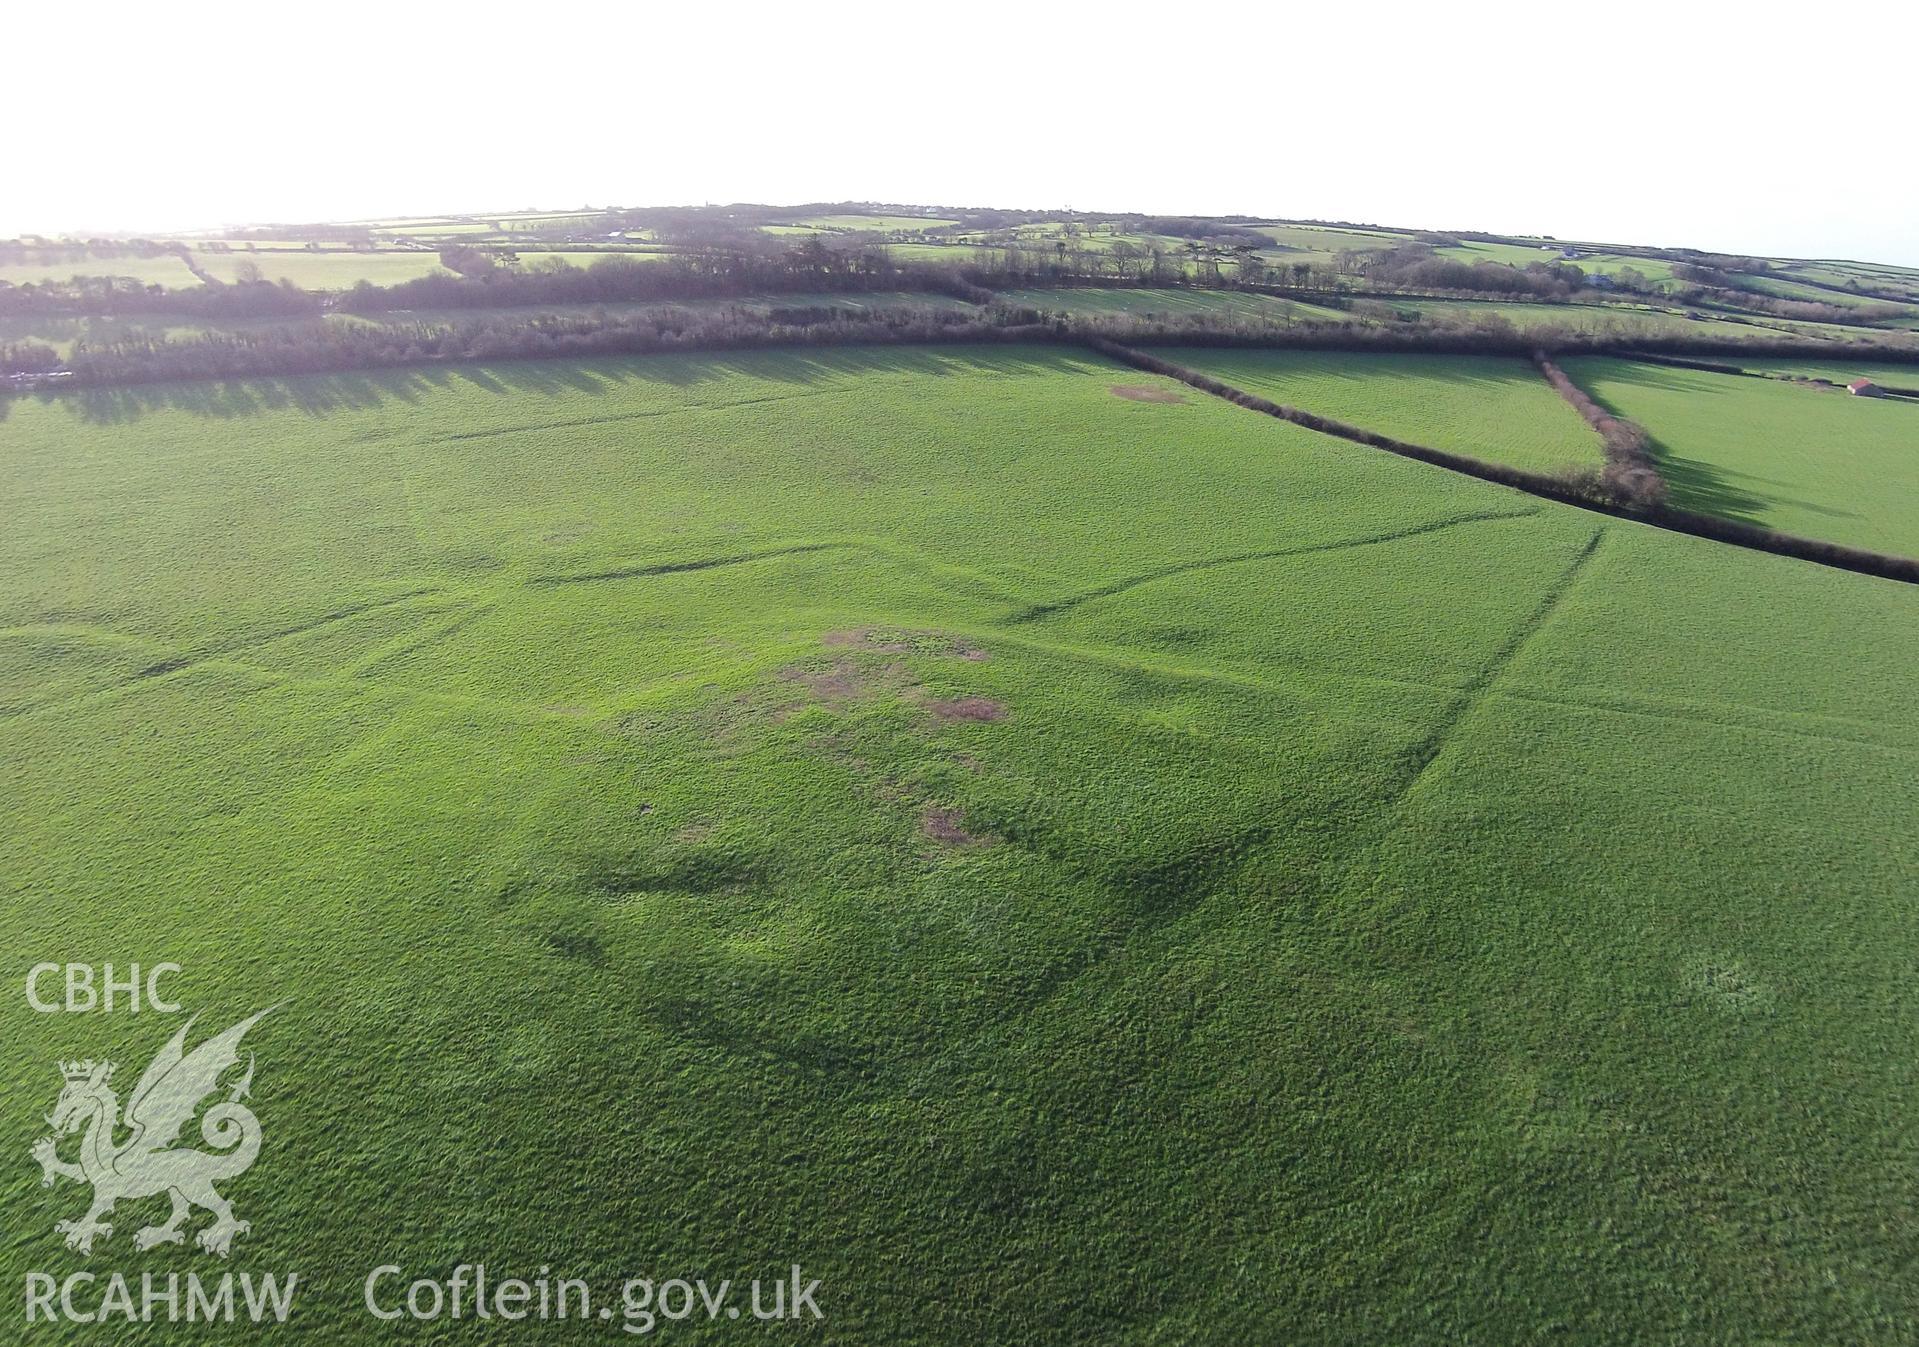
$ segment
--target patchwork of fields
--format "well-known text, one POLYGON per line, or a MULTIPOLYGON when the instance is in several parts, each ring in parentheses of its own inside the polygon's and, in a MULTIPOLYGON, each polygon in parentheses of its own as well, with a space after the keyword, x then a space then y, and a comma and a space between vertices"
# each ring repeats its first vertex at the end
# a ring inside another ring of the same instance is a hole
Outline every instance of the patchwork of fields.
MULTIPOLYGON (((331 1341, 364 1332, 358 1284, 374 1261, 444 1271, 484 1250, 608 1283, 643 1268, 742 1278, 806 1265, 834 1341, 1453 1341, 1552 1333, 1587 1339, 1902 1340, 1919 1331, 1914 963, 1919 869, 1919 590, 1605 519, 1319 436, 1135 371, 1055 348, 913 348, 524 364, 87 392, 0 404, 11 526, 0 534, 0 931, 9 949, 103 963, 145 931, 211 1019, 288 1001, 248 1039, 273 1149, 230 1193, 255 1222, 245 1256, 313 1278, 302 1327, 331 1341)), ((1267 394, 1409 437, 1539 464, 1593 451, 1590 434, 1522 362, 1384 361, 1364 380, 1326 355, 1176 354, 1267 394)), ((1729 392, 1573 361, 1575 377, 1702 459, 1695 400, 1742 417, 1749 394, 1845 411, 1812 391, 1733 378, 1729 392)), ((32 1108, 0 1117, 7 1279, 47 1263, 73 1201, 23 1162, 41 1125, 32 1108)), ((88 1032, 16 1010, 0 1072, 8 1098, 52 1101, 57 1056, 151 1053, 147 1016, 88 1032)), ((1862 534, 1906 528, 1851 499, 1862 534)), ((161 1248, 141 1267, 187 1271, 196 1255, 161 1248)))
POLYGON ((1803 535, 1900 555, 1919 555, 1919 404, 1851 397, 1842 390, 1601 358, 1579 358, 1564 362, 1571 377, 1610 410, 1639 422, 1653 437, 1656 460, 1677 505, 1803 535))
POLYGON ((32 259, 0 262, 0 283, 20 285, 70 281, 77 276, 96 277, 106 276, 130 278, 144 284, 184 287, 199 283, 184 262, 176 253, 147 257, 133 255, 77 258, 51 255, 32 259))

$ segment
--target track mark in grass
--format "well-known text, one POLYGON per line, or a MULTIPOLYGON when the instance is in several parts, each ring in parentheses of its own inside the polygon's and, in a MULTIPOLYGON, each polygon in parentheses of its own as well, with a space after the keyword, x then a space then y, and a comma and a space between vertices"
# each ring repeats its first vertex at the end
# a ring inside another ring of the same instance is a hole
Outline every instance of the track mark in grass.
POLYGON ((1605 527, 1597 528, 1558 580, 1549 588, 1531 614, 1504 641, 1480 672, 1465 686, 1434 729, 1415 748, 1409 758, 1410 775, 1392 803, 1398 803, 1415 791, 1462 723, 1484 699, 1534 635, 1544 627, 1584 571, 1605 536, 1605 527))
POLYGON ((528 584, 544 586, 639 578, 699 571, 821 551, 853 548, 855 544, 837 542, 807 543, 755 552, 620 568, 580 574, 531 577, 528 584))
POLYGON ((179 656, 162 660, 142 668, 132 676, 136 679, 146 679, 160 676, 186 668, 196 662, 195 657, 179 656))
POLYGON ((133 675, 134 681, 162 676, 226 656, 245 652, 278 640, 307 633, 324 626, 383 608, 399 605, 412 599, 440 592, 430 587, 417 589, 384 599, 338 608, 304 621, 212 648, 197 654, 171 657, 146 666, 133 675))
POLYGON ((1205 569, 1382 544, 1478 522, 1532 517, 1540 512, 1537 508, 1520 511, 1487 511, 1356 538, 1314 544, 1241 553, 1173 565, 1152 570, 1049 603, 1035 605, 1009 615, 1006 621, 1014 624, 1039 620, 1095 600, 1111 597, 1148 583, 1205 569))
POLYGON ((825 396, 843 390, 823 389, 810 392, 777 395, 712 404, 696 404, 550 422, 525 424, 485 430, 453 433, 425 440, 420 443, 443 443, 478 440, 518 434, 540 434, 544 432, 674 416, 692 413, 722 411, 811 397, 825 396))
POLYGON ((349 669, 354 677, 365 678, 382 665, 406 657, 449 638, 479 619, 490 614, 496 606, 492 603, 481 603, 467 608, 457 609, 444 621, 404 635, 367 655, 349 669))
MULTIPOLYGON (((1642 700, 1594 701, 1548 695, 1542 692, 1504 689, 1501 695, 1536 704, 1605 714, 1661 720, 1827 743, 1861 747, 1906 756, 1919 755, 1919 745, 1890 744, 1866 735, 1793 728, 1794 720, 1811 719, 1826 725, 1836 719, 1724 702, 1707 704, 1659 705, 1642 700)), ((1846 722, 1897 733, 1896 727, 1870 722, 1846 722)))

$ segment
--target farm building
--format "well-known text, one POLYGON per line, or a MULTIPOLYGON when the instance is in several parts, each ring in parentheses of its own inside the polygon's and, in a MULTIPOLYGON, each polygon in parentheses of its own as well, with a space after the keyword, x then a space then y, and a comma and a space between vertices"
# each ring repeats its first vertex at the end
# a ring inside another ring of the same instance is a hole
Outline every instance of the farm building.
POLYGON ((1883 389, 1868 379, 1861 378, 1852 382, 1848 386, 1849 393, 1856 396, 1871 397, 1884 397, 1883 389))

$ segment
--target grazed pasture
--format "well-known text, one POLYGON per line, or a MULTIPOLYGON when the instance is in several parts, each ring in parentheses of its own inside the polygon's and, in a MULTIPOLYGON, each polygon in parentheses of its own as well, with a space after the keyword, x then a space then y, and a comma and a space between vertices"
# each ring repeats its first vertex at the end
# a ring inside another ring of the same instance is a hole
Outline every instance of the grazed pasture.
MULTIPOLYGON (((824 1280, 822 1341, 1460 1341, 1534 1327, 1572 1339, 1900 1340, 1915 1328, 1914 1000, 1919 591, 1597 517, 1333 440, 1060 348, 843 351, 477 366, 363 376, 143 387, 13 402, 0 426, 11 522, 0 538, 0 931, 9 949, 101 961, 149 932, 209 1016, 289 1003, 257 1031, 256 1103, 277 1149, 232 1190, 256 1222, 245 1257, 306 1270, 320 1286, 303 1326, 321 1338, 357 1333, 368 1256, 439 1270, 490 1250, 608 1281, 644 1268, 749 1276, 797 1260, 824 1280)), ((15 1009, 0 1067, 8 1098, 52 1101, 55 1057, 152 1050, 144 1020, 72 1027, 15 1009)), ((0 1117, 7 1278, 40 1264, 72 1194, 43 1191, 25 1157, 40 1124, 27 1108, 0 1117)), ((1359 388, 1386 412, 1469 433, 1445 375, 1382 367, 1359 388)), ((1297 366, 1273 378, 1336 392, 1336 374, 1297 366)), ((192 1255, 158 1249, 145 1266, 185 1271, 192 1255)), ((1518 395, 1494 370, 1465 385, 1518 395)))

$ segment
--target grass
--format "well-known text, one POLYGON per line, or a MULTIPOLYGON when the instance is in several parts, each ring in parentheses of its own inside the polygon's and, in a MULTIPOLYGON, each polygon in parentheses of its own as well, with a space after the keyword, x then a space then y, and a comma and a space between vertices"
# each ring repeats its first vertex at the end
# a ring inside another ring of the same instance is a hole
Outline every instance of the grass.
POLYGON ((1544 327, 1557 327, 1623 339, 1641 335, 1682 334, 1740 341, 1777 339, 1781 334, 1839 342, 1888 340, 1887 333, 1839 325, 1724 314, 1707 311, 1680 311, 1615 304, 1559 304, 1418 298, 1410 300, 1394 299, 1380 302, 1403 314, 1435 316, 1497 315, 1522 330, 1544 327))
MULTIPOLYGON (((304 1273, 297 1319, 313 1341, 362 1341, 361 1279, 383 1261, 423 1274, 484 1258, 493 1274, 770 1276, 795 1260, 823 1279, 821 1339, 848 1342, 1909 1341, 1918 1324, 1913 963, 1919 591, 1592 516, 1299 430, 1162 381, 1059 350, 991 348, 531 364, 97 393, 0 404, 10 526, 0 532, 0 935, 23 959, 180 961, 174 987, 210 1029, 285 998, 248 1040, 269 1151, 226 1191, 252 1223, 235 1265, 304 1273)), ((82 1267, 50 1231, 80 1194, 42 1188, 26 1154, 59 1087, 56 1057, 113 1055, 137 1073, 172 1021, 31 1015, 16 994, 0 1057, 4 1277, 82 1267)), ((126 1252, 140 1206, 86 1270, 206 1271, 187 1251, 126 1252)), ((160 1324, 155 1341, 239 1340, 160 1324)))
POLYGON ((1565 362, 1569 375, 1609 409, 1642 423, 1655 441, 1655 452, 1677 505, 1790 532, 1900 555, 1919 554, 1919 405, 1852 397, 1841 391, 1606 359, 1585 358, 1565 362))
POLYGON ((1007 303, 1078 315, 1127 314, 1175 318, 1188 315, 1219 314, 1280 322, 1309 319, 1342 322, 1352 321, 1350 313, 1320 305, 1245 292, 1180 289, 1062 287, 1000 291, 999 298, 1007 303))
POLYGON ((1310 351, 1234 351, 1206 348, 1166 348, 1157 354, 1253 393, 1401 439, 1547 473, 1569 466, 1597 468, 1602 462, 1598 438, 1527 360, 1501 357, 1364 354, 1310 351))
POLYGON ((1783 299, 1833 305, 1843 308, 1884 308, 1895 302, 1806 284, 1785 277, 1775 276, 1741 275, 1738 279, 1740 288, 1783 299))
POLYGON ((128 277, 145 284, 155 284, 177 288, 190 287, 200 283, 178 255, 166 254, 152 257, 128 256, 69 258, 56 257, 33 261, 0 262, 0 282, 19 285, 52 281, 63 282, 78 276, 105 276, 128 277))
MULTIPOLYGON (((0 342, 33 341, 50 346, 64 357, 70 355, 75 342, 83 341, 96 344, 153 338, 186 340, 214 331, 229 333, 274 331, 302 327, 319 319, 290 322, 279 317, 215 322, 190 322, 145 315, 139 317, 115 318, 92 316, 73 317, 49 315, 23 316, 0 316, 0 342)), ((342 321, 344 316, 332 316, 331 321, 342 321)))
POLYGON ((360 252, 292 252, 280 250, 257 253, 207 254, 200 257, 201 265, 213 276, 229 282, 237 280, 242 263, 252 262, 265 280, 276 282, 287 280, 306 290, 345 290, 363 280, 379 285, 389 285, 442 271, 436 251, 360 252))
POLYGON ((1319 254, 1329 258, 1346 251, 1379 251, 1410 243, 1413 236, 1394 232, 1300 225, 1277 224, 1246 226, 1271 238, 1276 248, 1288 252, 1319 254))
POLYGON ((545 260, 557 260, 582 269, 591 266, 594 262, 609 258, 634 261, 656 261, 672 256, 671 252, 654 247, 627 247, 618 249, 596 250, 577 249, 554 251, 514 250, 522 266, 545 260))
POLYGON ((790 221, 791 225, 814 230, 914 231, 955 226, 958 222, 951 219, 914 216, 839 214, 803 218, 790 221))
POLYGON ((1800 361, 1783 361, 1769 356, 1748 359, 1744 364, 1755 371, 1812 379, 1824 379, 1843 386, 1863 377, 1888 387, 1911 389, 1919 388, 1919 364, 1896 364, 1865 361, 1850 363, 1840 360, 1800 361))
POLYGON ((1556 264, 1564 262, 1578 267, 1588 275, 1601 274, 1615 276, 1630 267, 1652 282, 1674 281, 1670 260, 1590 250, 1583 245, 1575 245, 1579 255, 1571 259, 1563 258, 1558 243, 1516 244, 1477 241, 1434 249, 1438 255, 1466 262, 1492 261, 1523 270, 1533 263, 1556 264))

